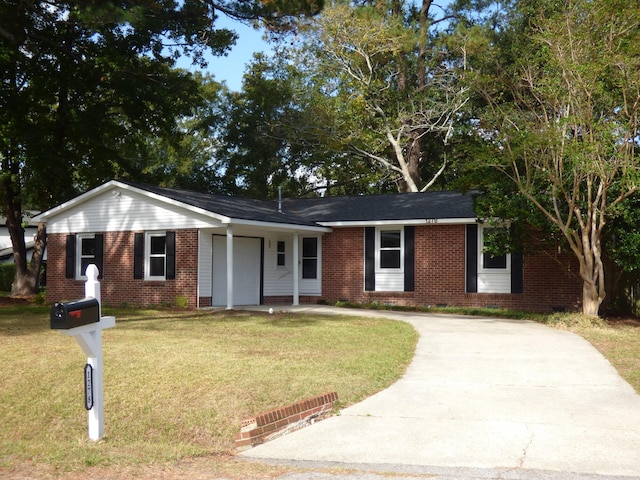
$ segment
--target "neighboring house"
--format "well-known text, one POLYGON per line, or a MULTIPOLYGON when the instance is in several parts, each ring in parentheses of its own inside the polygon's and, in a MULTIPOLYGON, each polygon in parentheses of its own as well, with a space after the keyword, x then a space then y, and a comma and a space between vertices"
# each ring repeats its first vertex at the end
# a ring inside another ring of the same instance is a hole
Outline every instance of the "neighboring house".
MULTIPOLYGON (((8 229, 6 226, 6 217, 0 217, 0 263, 13 263, 13 248, 8 229)), ((33 218, 38 212, 32 211, 27 211, 24 216, 26 221, 26 225, 24 229, 25 244, 27 251, 27 261, 30 261, 35 243, 34 238, 37 232, 38 222, 34 221, 33 218)))
POLYGON ((435 305, 495 307, 540 311, 579 309, 581 284, 571 270, 570 257, 539 254, 525 257, 515 254, 493 257, 483 254, 483 237, 487 227, 475 217, 472 194, 441 192, 263 201, 190 192, 112 180, 38 216, 35 220, 47 222, 48 241, 47 302, 76 299, 83 295, 84 268, 94 262, 102 276, 102 300, 106 305, 186 304, 191 307, 233 306, 286 303, 293 304, 343 300, 359 303, 375 302, 419 306, 435 305))

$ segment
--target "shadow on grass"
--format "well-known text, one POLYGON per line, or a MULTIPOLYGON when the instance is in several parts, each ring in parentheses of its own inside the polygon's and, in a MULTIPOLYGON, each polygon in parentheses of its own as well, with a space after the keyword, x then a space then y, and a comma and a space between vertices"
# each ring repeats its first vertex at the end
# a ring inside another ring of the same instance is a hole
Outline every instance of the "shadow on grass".
POLYGON ((331 321, 335 316, 312 315, 284 312, 273 313, 238 310, 183 310, 179 309, 157 310, 146 310, 134 311, 123 309, 107 309, 105 315, 116 316, 116 325, 120 324, 130 329, 156 331, 164 331, 168 325, 180 323, 184 326, 193 325, 194 327, 205 326, 209 324, 223 324, 230 325, 256 323, 281 328, 300 328, 315 325, 322 321, 331 321))
POLYGON ((50 329, 50 308, 45 306, 23 305, 19 306, 4 307, 0 308, 0 335, 10 336, 25 335, 41 332, 50 329))
POLYGON ((298 328, 308 326, 316 325, 322 321, 330 321, 332 317, 317 315, 309 316, 304 314, 280 313, 262 315, 266 318, 262 321, 276 327, 285 328, 298 328))

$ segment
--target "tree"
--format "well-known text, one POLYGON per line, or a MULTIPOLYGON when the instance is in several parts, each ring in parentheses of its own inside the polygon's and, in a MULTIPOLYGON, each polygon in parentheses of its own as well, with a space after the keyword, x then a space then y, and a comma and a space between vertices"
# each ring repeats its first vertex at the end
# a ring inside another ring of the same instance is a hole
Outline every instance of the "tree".
POLYGON ((227 88, 207 75, 194 74, 194 79, 198 81, 201 102, 194 103, 189 115, 178 119, 175 132, 172 136, 161 138, 147 138, 149 158, 139 158, 139 171, 143 180, 154 185, 212 193, 224 192, 224 183, 220 172, 224 166, 221 158, 227 150, 223 144, 219 131, 227 120, 223 106, 226 98, 230 94, 227 88))
POLYGON ((491 147, 491 157, 484 157, 483 162, 503 173, 520 195, 533 205, 564 238, 580 266, 580 274, 583 284, 583 313, 596 316, 606 295, 603 244, 606 225, 617 210, 638 188, 638 123, 640 111, 640 31, 637 27, 640 9, 634 2, 618 0, 569 0, 549 6, 542 2, 521 2, 512 23, 522 36, 496 55, 489 55, 495 62, 491 67, 493 75, 477 75, 474 90, 486 101, 487 109, 474 125, 475 135, 491 147))
POLYGON ((293 86, 296 80, 296 70, 279 61, 278 57, 269 58, 262 54, 256 54, 252 63, 244 74, 242 92, 229 92, 226 97, 223 125, 218 133, 225 148, 218 155, 224 190, 228 193, 261 198, 277 198, 280 187, 285 194, 303 195, 307 185, 306 179, 309 170, 302 167, 307 154, 291 142, 288 127, 296 124, 299 117, 299 107, 292 102, 293 86))
POLYGON ((16 273, 11 294, 29 294, 37 292, 39 271, 46 236, 41 225, 31 263, 27 267, 22 216, 23 206, 40 209, 47 208, 107 179, 115 177, 137 178, 154 152, 150 138, 169 138, 180 134, 175 119, 190 115, 191 109, 201 101, 197 82, 190 73, 173 68, 177 57, 184 54, 202 65, 205 51, 223 55, 237 37, 231 30, 214 28, 217 11, 243 19, 268 19, 270 28, 289 28, 296 13, 314 14, 322 4, 313 0, 292 2, 244 1, 218 3, 211 0, 130 0, 125 2, 65 1, 28 1, 8 0, 0 3, 0 197, 13 245, 16 273))
POLYGON ((640 196, 637 192, 617 207, 608 223, 604 233, 603 246, 606 287, 607 295, 602 307, 608 311, 617 314, 638 314, 638 293, 640 286, 640 232, 638 228, 640 221, 640 196))
POLYGON ((362 2, 358 7, 346 2, 337 2, 326 8, 305 33, 308 39, 300 49, 296 64, 305 69, 308 77, 304 95, 315 95, 312 112, 324 121, 310 137, 314 142, 324 143, 343 156, 336 156, 339 164, 344 160, 356 165, 359 172, 367 175, 373 181, 393 182, 403 191, 424 191, 438 179, 446 165, 445 147, 451 137, 460 110, 467 100, 466 90, 445 60, 447 55, 438 44, 430 29, 436 22, 428 16, 433 2, 425 0, 418 9, 402 1, 362 2))

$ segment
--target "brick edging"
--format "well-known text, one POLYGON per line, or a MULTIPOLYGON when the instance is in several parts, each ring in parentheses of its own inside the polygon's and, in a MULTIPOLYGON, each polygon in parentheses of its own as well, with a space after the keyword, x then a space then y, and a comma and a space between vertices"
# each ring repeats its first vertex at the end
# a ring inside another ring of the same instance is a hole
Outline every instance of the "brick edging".
POLYGON ((327 393, 259 414, 253 417, 242 420, 240 433, 236 436, 235 443, 237 449, 247 449, 304 427, 329 416, 338 396, 336 392, 327 393))

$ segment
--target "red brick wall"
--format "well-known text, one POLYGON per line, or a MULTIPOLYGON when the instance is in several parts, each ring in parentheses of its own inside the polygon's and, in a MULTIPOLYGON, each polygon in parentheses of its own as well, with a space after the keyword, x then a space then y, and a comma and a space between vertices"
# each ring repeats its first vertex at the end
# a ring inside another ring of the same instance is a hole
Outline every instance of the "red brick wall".
MULTIPOLYGON (((133 256, 134 232, 105 232, 104 239, 103 277, 100 281, 102 303, 107 306, 134 305, 173 305, 186 299, 187 306, 193 308, 197 306, 196 300, 198 261, 198 237, 197 230, 176 230, 176 279, 151 282, 133 278, 133 256)), ((49 234, 47 246, 47 303, 64 300, 70 300, 84 297, 84 282, 65 278, 66 234, 49 234)))
MULTIPOLYGON (((577 268, 568 255, 561 256, 555 260, 544 254, 524 256, 524 292, 520 294, 497 294, 465 293, 465 225, 431 225, 415 227, 415 292, 364 292, 364 227, 337 228, 323 237, 322 297, 300 296, 300 303, 315 303, 319 300, 336 301, 343 300, 359 303, 379 302, 413 306, 440 305, 475 307, 493 306, 521 310, 546 312, 558 307, 575 311, 580 308, 581 284, 576 274, 577 268)), ((133 246, 134 232, 108 232, 104 234, 104 269, 101 287, 103 304, 108 306, 131 305, 175 305, 178 299, 186 299, 188 308, 197 307, 198 237, 197 230, 177 230, 176 235, 176 279, 162 282, 151 282, 133 279, 133 246)), ((65 278, 65 250, 66 234, 49 234, 47 250, 47 303, 84 297, 84 282, 65 278)), ((265 297, 265 303, 291 303, 292 297, 265 297)), ((210 306, 210 298, 202 298, 201 306, 210 306)))
MULTIPOLYGON (((293 303, 293 294, 288 296, 265 296, 263 299, 263 304, 268 305, 278 305, 280 304, 289 305, 293 303)), ((316 304, 321 298, 317 296, 303 295, 299 295, 299 304, 316 304)))
POLYGON ((322 294, 324 299, 331 301, 347 300, 358 303, 366 302, 364 291, 364 228, 354 227, 347 228, 337 228, 331 233, 325 234, 322 239, 322 294))
POLYGON ((524 265, 524 290, 522 294, 497 294, 465 293, 465 225, 431 225, 415 227, 415 292, 364 292, 364 228, 338 228, 323 237, 323 299, 329 301, 347 300, 358 303, 376 302, 410 306, 442 305, 472 307, 496 307, 520 310, 548 312, 556 308, 575 310, 580 308, 581 284, 576 275, 577 269, 569 256, 561 256, 555 260, 544 254, 525 256, 524 265))

